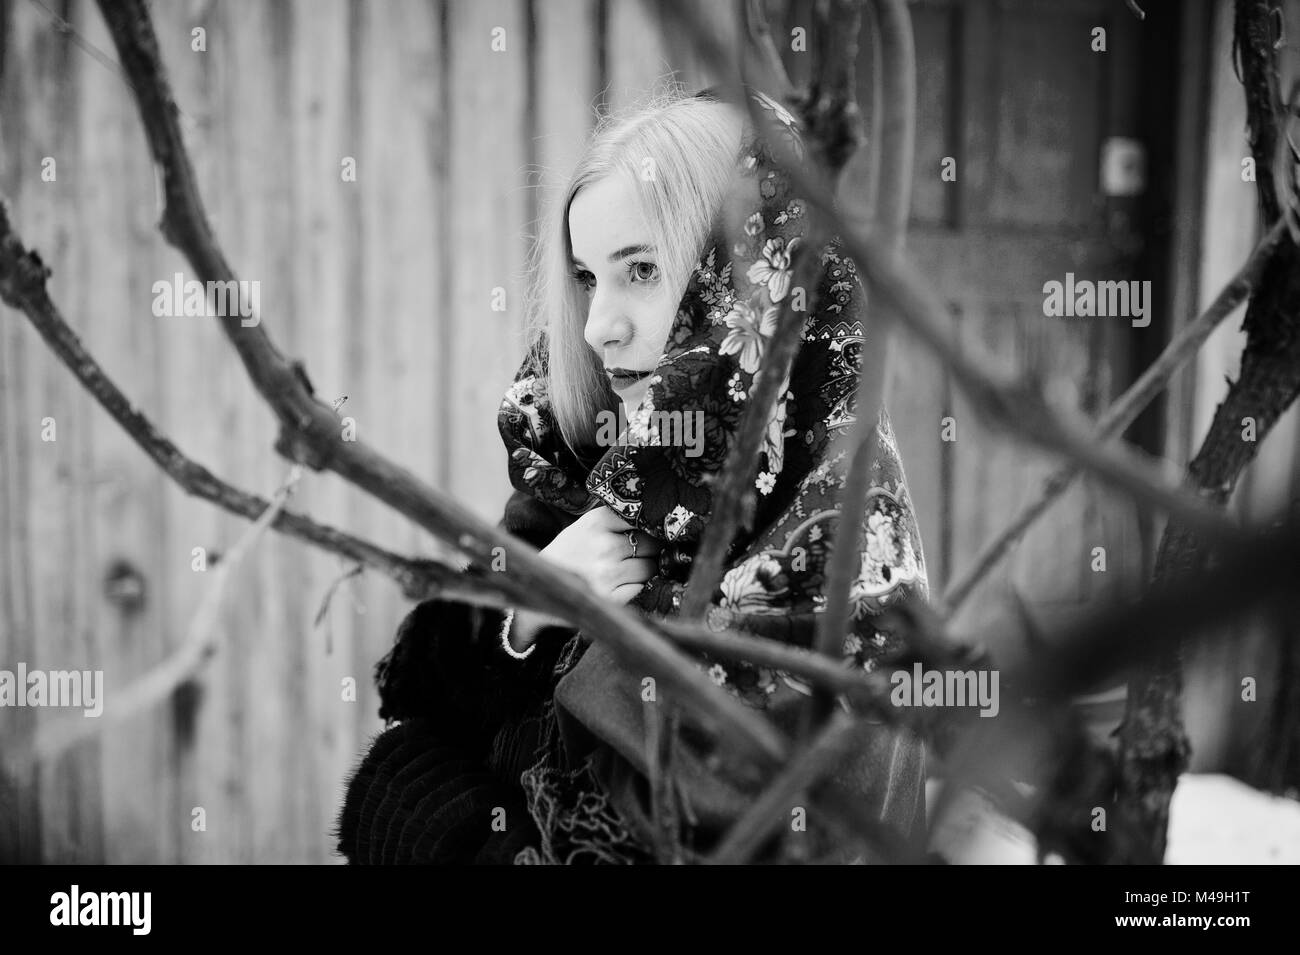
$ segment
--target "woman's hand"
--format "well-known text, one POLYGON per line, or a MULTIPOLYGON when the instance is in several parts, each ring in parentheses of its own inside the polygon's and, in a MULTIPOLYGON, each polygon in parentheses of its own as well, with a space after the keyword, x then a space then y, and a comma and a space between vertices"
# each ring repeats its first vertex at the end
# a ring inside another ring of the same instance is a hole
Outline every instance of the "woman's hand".
POLYGON ((539 554, 548 561, 583 578, 598 595, 622 605, 631 600, 658 571, 659 542, 642 531, 634 531, 607 506, 599 506, 584 514, 562 531, 539 554), (636 535, 635 558, 628 533, 636 535))
MULTIPOLYGON (((621 605, 627 603, 658 570, 659 541, 642 532, 633 530, 608 507, 599 506, 581 516, 556 536, 549 545, 540 551, 540 555, 554 565, 577 574, 601 597, 610 599, 621 605), (636 538, 636 556, 633 557, 629 533, 636 538)), ((508 637, 514 651, 521 653, 534 643, 541 630, 556 623, 552 617, 521 608, 515 614, 508 637)))

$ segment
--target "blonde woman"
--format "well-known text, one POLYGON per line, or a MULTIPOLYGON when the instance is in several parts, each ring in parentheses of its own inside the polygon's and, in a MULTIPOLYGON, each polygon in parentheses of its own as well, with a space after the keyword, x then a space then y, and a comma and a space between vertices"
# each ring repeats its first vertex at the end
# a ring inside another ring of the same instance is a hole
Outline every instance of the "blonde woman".
MULTIPOLYGON (((838 517, 838 495, 846 461, 836 441, 852 423, 863 348, 872 347, 856 269, 836 243, 805 249, 807 211, 771 152, 739 110, 706 94, 666 96, 598 126, 534 250, 529 350, 497 416, 514 488, 502 525, 607 599, 653 616, 675 614, 712 505, 713 479, 723 466, 763 365, 767 341, 785 311, 806 312, 799 353, 770 413, 755 473, 753 520, 737 536, 710 610, 710 622, 807 646, 825 602, 825 568, 838 517), (793 285, 799 255, 817 256, 815 288, 793 285)), ((351 862, 555 863, 655 861, 647 781, 645 707, 658 704, 653 681, 623 665, 599 640, 520 609, 501 613, 436 599, 419 605, 400 627, 392 652, 376 667, 383 719, 398 721, 376 739, 349 784, 338 827, 339 849, 351 862)), ((896 443, 882 411, 845 659, 870 671, 898 645, 871 622, 886 605, 927 594, 924 559, 896 443)), ((891 839, 915 844, 924 827, 924 753, 919 739, 882 726, 825 786, 862 804, 891 839)), ((680 855, 690 861, 708 852, 762 784, 684 716, 674 765, 681 795, 680 855)), ((791 730, 810 689, 788 673, 700 655, 697 662, 719 688, 791 730)), ((881 840, 847 841, 810 822, 800 851, 803 858, 843 861, 872 860, 881 840)), ((785 106, 753 94, 797 156, 803 150, 796 123, 785 106)), ((775 858, 775 839, 760 858, 775 858)))

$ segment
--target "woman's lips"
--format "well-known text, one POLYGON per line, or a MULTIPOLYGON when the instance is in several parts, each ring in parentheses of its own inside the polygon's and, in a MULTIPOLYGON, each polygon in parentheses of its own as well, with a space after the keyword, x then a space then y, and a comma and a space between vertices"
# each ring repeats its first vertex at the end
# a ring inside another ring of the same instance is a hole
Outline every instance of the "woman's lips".
POLYGON ((626 389, 650 375, 652 371, 637 371, 621 368, 606 368, 606 372, 610 379, 612 388, 617 391, 626 389))

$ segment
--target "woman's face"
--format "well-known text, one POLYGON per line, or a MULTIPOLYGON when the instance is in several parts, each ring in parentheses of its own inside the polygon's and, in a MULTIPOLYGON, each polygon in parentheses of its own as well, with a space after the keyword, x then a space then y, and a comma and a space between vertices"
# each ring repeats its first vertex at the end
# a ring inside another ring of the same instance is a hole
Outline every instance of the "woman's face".
POLYGON ((570 204, 568 220, 574 278, 586 291, 589 306, 583 336, 602 362, 614 390, 629 411, 638 406, 649 388, 649 376, 661 358, 677 307, 661 267, 658 252, 651 246, 650 232, 637 207, 633 185, 624 176, 612 175, 580 188, 570 204))

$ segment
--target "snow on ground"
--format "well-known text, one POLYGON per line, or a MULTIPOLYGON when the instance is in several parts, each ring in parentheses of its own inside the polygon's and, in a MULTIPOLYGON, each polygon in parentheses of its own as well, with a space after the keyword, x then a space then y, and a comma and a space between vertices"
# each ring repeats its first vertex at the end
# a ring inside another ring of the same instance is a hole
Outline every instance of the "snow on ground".
POLYGON ((1230 776, 1214 774, 1183 774, 1171 805, 1170 835, 1165 864, 1300 864, 1300 801, 1262 793, 1230 776))
MULTIPOLYGON (((1170 810, 1170 829, 1165 864, 1300 864, 1300 801, 1265 794, 1229 776, 1214 774, 1183 774, 1175 791, 1170 810)), ((1035 864, 1035 844, 1033 836, 1018 823, 1001 814, 983 793, 968 790, 962 793, 933 836, 930 847, 955 864, 1035 864)), ((933 780, 926 790, 932 806, 939 785, 933 780)))

